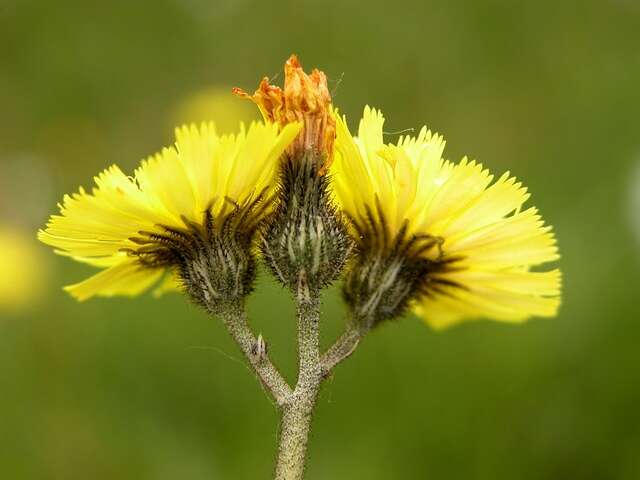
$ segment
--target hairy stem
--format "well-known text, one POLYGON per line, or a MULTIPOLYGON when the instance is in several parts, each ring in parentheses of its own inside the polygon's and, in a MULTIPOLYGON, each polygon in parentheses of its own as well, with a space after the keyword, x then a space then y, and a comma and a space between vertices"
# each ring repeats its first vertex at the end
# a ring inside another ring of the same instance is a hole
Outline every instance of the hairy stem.
POLYGON ((353 354, 357 348, 361 340, 368 330, 364 327, 359 327, 350 322, 345 331, 327 351, 321 356, 321 366, 323 378, 330 374, 334 367, 353 354))
POLYGON ((222 319, 226 327, 246 358, 267 392, 275 401, 281 412, 281 418, 278 453, 275 475, 275 480, 301 480, 304 475, 308 441, 313 414, 321 384, 335 366, 347 358, 355 351, 367 330, 350 321, 346 330, 324 354, 320 354, 319 337, 320 293, 312 290, 302 281, 296 296, 298 334, 298 377, 295 389, 292 389, 268 357, 265 343, 261 336, 256 337, 248 324, 243 304, 231 304, 215 311, 222 319))
POLYGON ((290 405, 283 409, 280 430, 280 441, 275 476, 275 480, 299 480, 303 478, 306 460, 307 445, 316 398, 316 394, 306 396, 300 396, 290 405))
POLYGON ((317 388, 320 370, 319 321, 320 296, 318 292, 306 299, 298 298, 297 307, 298 331, 298 358, 299 364, 296 391, 306 391, 312 388, 317 388))
POLYGON ((297 384, 289 402, 283 407, 280 431, 280 441, 275 476, 276 480, 298 480, 303 478, 308 440, 313 412, 322 378, 319 344, 319 314, 320 296, 318 291, 310 293, 300 288, 297 297, 298 341, 298 355, 299 363, 297 384))
POLYGON ((280 407, 284 406, 293 393, 291 388, 269 358, 266 349, 266 344, 261 336, 256 337, 248 324, 245 310, 242 305, 235 304, 229 306, 222 311, 220 315, 230 334, 238 345, 262 384, 267 391, 280 407))

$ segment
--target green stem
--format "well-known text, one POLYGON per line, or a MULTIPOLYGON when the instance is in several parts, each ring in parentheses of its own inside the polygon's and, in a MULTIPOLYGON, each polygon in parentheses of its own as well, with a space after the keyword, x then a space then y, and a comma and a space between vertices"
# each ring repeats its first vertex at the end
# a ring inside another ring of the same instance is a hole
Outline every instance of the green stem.
POLYGON ((306 462, 308 441, 313 414, 321 384, 335 366, 353 353, 366 332, 350 323, 345 332, 322 356, 319 343, 320 292, 310 292, 304 284, 296 297, 297 310, 298 370, 298 377, 295 389, 292 389, 268 357, 265 343, 260 336, 256 337, 249 326, 243 305, 239 304, 228 305, 224 308, 216 311, 246 358, 267 392, 274 398, 281 412, 281 418, 278 453, 275 475, 275 480, 303 480, 306 462))
POLYGON ((283 407, 280 431, 280 441, 275 476, 276 480, 298 480, 303 478, 305 468, 308 439, 313 413, 322 379, 322 370, 320 360, 319 337, 319 317, 320 297, 319 292, 299 292, 297 299, 298 337, 298 355, 299 363, 297 384, 289 402, 283 407))
POLYGON ((321 360, 322 375, 326 378, 336 366, 354 353, 367 331, 365 327, 356 326, 354 322, 350 322, 345 331, 326 352, 322 355, 321 360))
POLYGON ((299 480, 303 478, 305 468, 308 440, 316 398, 316 394, 300 395, 291 405, 284 408, 282 414, 278 455, 275 476, 275 480, 299 480))
POLYGON ((235 304, 229 306, 222 311, 220 315, 227 329, 241 350, 264 387, 277 404, 282 407, 293 394, 292 390, 284 378, 271 361, 266 350, 266 345, 261 335, 256 338, 248 323, 246 313, 242 305, 235 304))

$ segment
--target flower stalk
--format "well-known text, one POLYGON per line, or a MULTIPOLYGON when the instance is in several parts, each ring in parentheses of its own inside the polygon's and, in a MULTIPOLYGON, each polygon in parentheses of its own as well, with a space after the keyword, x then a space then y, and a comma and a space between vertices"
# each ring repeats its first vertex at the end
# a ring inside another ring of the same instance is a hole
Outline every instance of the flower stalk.
POLYGON ((321 357, 321 366, 323 378, 329 377, 334 367, 351 356, 358 347, 362 339, 368 331, 368 329, 355 325, 353 321, 350 321, 345 331, 325 353, 321 357))
POLYGON ((353 323, 323 355, 320 351, 320 291, 315 289, 310 291, 302 275, 299 288, 295 296, 297 314, 298 376, 295 388, 292 389, 268 356, 266 343, 260 334, 257 338, 249 326, 244 307, 239 301, 222 306, 217 305, 214 311, 221 319, 269 396, 273 399, 281 414, 278 449, 274 476, 276 480, 298 480, 303 478, 306 464, 307 449, 313 414, 322 382, 326 379, 334 367, 347 358, 355 351, 365 333, 363 329, 355 327, 353 323))
POLYGON ((305 465, 308 440, 313 413, 322 379, 319 344, 320 300, 319 291, 307 292, 307 287, 301 283, 296 299, 297 307, 298 349, 298 377, 296 386, 293 393, 282 409, 278 454, 275 475, 276 480, 294 480, 303 478, 305 465))
POLYGON ((242 352, 266 391, 279 407, 284 406, 289 400, 293 392, 282 375, 269 358, 267 351, 267 345, 260 334, 257 338, 249 326, 244 308, 239 302, 230 304, 219 310, 221 319, 232 337, 242 352))

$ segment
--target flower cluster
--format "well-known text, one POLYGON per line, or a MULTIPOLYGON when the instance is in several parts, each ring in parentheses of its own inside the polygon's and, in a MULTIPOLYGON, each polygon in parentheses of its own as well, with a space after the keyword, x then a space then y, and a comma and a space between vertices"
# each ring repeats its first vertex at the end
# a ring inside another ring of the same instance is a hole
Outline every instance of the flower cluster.
POLYGON ((102 268, 96 276, 65 288, 80 301, 96 295, 136 295, 154 286, 157 293, 180 288, 199 304, 213 312, 220 303, 241 301, 252 289, 258 255, 281 282, 299 294, 317 295, 319 290, 344 274, 344 296, 355 322, 367 329, 412 310, 434 327, 444 327, 463 320, 482 317, 517 322, 533 316, 555 316, 560 303, 561 274, 558 269, 543 271, 538 266, 559 258, 554 236, 534 207, 523 207, 530 194, 508 172, 496 179, 481 164, 465 159, 457 163, 443 159, 444 139, 423 127, 417 136, 400 137, 394 144, 383 141, 383 115, 367 106, 355 137, 332 105, 325 74, 317 69, 307 76, 294 55, 286 62, 284 89, 271 85, 265 77, 253 96, 234 88, 234 94, 254 100, 265 120, 240 129, 237 135, 218 136, 213 124, 178 128, 175 145, 144 161, 131 178, 114 165, 95 178, 96 188, 64 197, 59 215, 54 215, 38 237, 62 255, 102 268))

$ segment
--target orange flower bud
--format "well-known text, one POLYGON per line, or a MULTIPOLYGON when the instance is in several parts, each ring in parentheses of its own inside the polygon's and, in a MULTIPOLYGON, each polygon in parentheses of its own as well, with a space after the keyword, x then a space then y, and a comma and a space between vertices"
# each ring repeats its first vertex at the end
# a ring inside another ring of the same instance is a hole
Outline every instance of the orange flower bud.
POLYGON ((267 77, 263 78, 254 94, 250 95, 241 89, 235 87, 232 92, 240 97, 251 99, 258 106, 265 120, 279 124, 281 128, 290 123, 297 122, 303 123, 303 128, 286 151, 292 156, 302 155, 307 151, 313 151, 325 157, 319 173, 324 174, 330 166, 333 156, 333 148, 336 132, 336 122, 331 112, 331 98, 327 85, 326 75, 321 71, 315 68, 309 76, 304 72, 300 63, 295 55, 291 55, 285 64, 285 74, 284 89, 270 84, 267 77))

